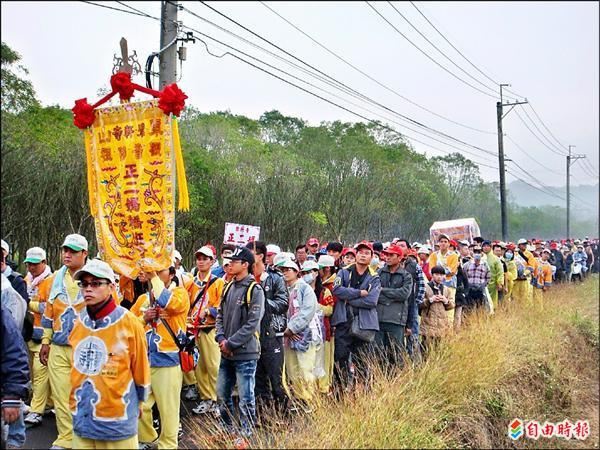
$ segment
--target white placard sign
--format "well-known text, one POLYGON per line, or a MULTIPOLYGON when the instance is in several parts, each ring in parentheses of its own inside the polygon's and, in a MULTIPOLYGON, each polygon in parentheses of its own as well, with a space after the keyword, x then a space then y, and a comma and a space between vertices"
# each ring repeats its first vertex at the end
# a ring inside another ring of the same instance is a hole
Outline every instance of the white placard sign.
POLYGON ((260 226, 247 225, 232 223, 225 223, 225 227, 223 243, 237 245, 245 245, 256 240, 259 240, 260 230, 260 226))

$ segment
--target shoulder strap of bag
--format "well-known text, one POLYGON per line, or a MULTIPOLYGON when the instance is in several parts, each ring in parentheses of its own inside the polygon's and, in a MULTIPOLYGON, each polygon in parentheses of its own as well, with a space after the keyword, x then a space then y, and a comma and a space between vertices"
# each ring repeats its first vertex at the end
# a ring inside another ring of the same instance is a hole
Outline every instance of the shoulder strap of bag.
POLYGON ((172 329, 166 320, 161 317, 160 319, 163 324, 167 330, 169 334, 173 340, 179 351, 183 351, 185 349, 184 348, 179 341, 175 335, 172 329))
POLYGON ((190 314, 198 302, 199 301, 204 297, 208 290, 211 286, 216 281, 218 277, 214 276, 211 274, 208 282, 204 287, 198 294, 195 299, 190 308, 189 310, 190 314))
POLYGON ((257 282, 253 281, 249 286, 246 292, 246 307, 249 308, 251 301, 252 295, 252 291, 258 284, 257 282))
MULTIPOLYGON (((179 351, 183 351, 183 346, 181 345, 179 341, 176 337, 168 322, 161 317, 159 315, 159 319, 163 324, 172 338, 179 351)), ((154 307, 155 302, 155 298, 152 290, 149 286, 148 293, 151 307, 154 307)))

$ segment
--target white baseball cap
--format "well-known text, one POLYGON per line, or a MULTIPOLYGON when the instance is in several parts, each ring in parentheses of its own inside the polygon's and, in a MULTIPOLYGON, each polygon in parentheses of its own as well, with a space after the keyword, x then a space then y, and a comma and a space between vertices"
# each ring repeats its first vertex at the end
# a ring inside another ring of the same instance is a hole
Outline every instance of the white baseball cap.
POLYGON ((200 254, 204 255, 212 259, 215 259, 215 256, 211 248, 207 246, 203 246, 195 252, 195 256, 197 257, 199 253, 200 254))
POLYGON ((523 244, 527 244, 528 243, 527 239, 522 238, 518 240, 517 244, 519 245, 523 244))
POLYGON ((267 255, 273 254, 276 255, 280 253, 281 253, 281 251, 280 247, 274 244, 270 244, 266 246, 267 251, 267 255))
POLYGON ((182 256, 180 252, 178 250, 174 250, 173 253, 173 258, 175 259, 179 259, 180 261, 182 260, 182 256))
POLYGON ((298 265, 295 262, 290 259, 286 259, 282 261, 276 265, 281 268, 290 268, 296 271, 296 272, 300 272, 299 271, 298 265))
POLYGON ((273 260, 273 265, 278 265, 282 262, 286 260, 295 260, 295 256, 291 253, 287 252, 281 252, 281 253, 276 254, 273 260))
POLYGON ((327 255, 323 255, 318 259, 318 264, 320 268, 329 267, 334 267, 335 265, 335 260, 333 256, 327 255))
POLYGON ((74 278, 75 280, 79 280, 84 274, 89 274, 97 278, 101 278, 106 279, 113 283, 115 282, 115 276, 114 272, 110 266, 105 262, 97 259, 93 259, 88 261, 82 268, 75 273, 74 278))
POLYGON ((1 241, 1 249, 8 255, 10 253, 10 249, 8 243, 6 241, 2 240, 1 241))
POLYGON ((430 253, 430 251, 428 247, 426 246, 421 246, 420 248, 419 246, 417 253, 420 254, 424 254, 429 255, 430 253))
POLYGON ((83 250, 88 251, 88 243, 87 239, 83 236, 78 234, 71 234, 67 235, 61 247, 67 247, 75 251, 81 251, 83 250))
POLYGON ((35 264, 39 263, 44 260, 46 260, 46 253, 43 248, 38 247, 35 247, 28 249, 26 253, 26 257, 24 261, 26 263, 31 263, 35 264))
POLYGON ((302 266, 302 271, 317 270, 319 270, 319 264, 315 261, 311 260, 307 260, 302 266))

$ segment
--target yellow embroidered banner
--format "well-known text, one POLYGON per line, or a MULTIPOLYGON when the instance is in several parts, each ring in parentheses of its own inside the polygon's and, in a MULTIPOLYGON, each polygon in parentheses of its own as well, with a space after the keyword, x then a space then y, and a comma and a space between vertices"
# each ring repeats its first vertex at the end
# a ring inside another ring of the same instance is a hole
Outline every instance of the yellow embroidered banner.
POLYGON ((174 247, 174 189, 176 185, 176 166, 179 170, 180 209, 187 209, 189 203, 181 153, 175 120, 165 114, 157 106, 157 99, 97 109, 94 124, 84 132, 87 157, 89 200, 92 215, 95 221, 97 240, 101 257, 119 273, 133 279, 142 270, 162 270, 171 264, 174 247))

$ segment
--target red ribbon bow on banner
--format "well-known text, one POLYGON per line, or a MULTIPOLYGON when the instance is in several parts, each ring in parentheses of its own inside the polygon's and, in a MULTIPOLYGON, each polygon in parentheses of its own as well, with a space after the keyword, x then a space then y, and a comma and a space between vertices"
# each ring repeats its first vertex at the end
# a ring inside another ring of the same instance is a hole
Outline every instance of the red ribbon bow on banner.
POLYGON ((160 92, 139 85, 131 81, 131 74, 124 72, 120 72, 111 76, 110 82, 112 91, 92 106, 87 102, 87 98, 80 99, 75 101, 75 105, 72 109, 74 116, 74 125, 81 129, 85 129, 92 125, 95 119, 94 110, 118 93, 121 101, 129 101, 136 90, 151 95, 159 100, 158 107, 167 115, 172 114, 178 117, 185 106, 185 100, 189 97, 174 83, 167 86, 160 92))

